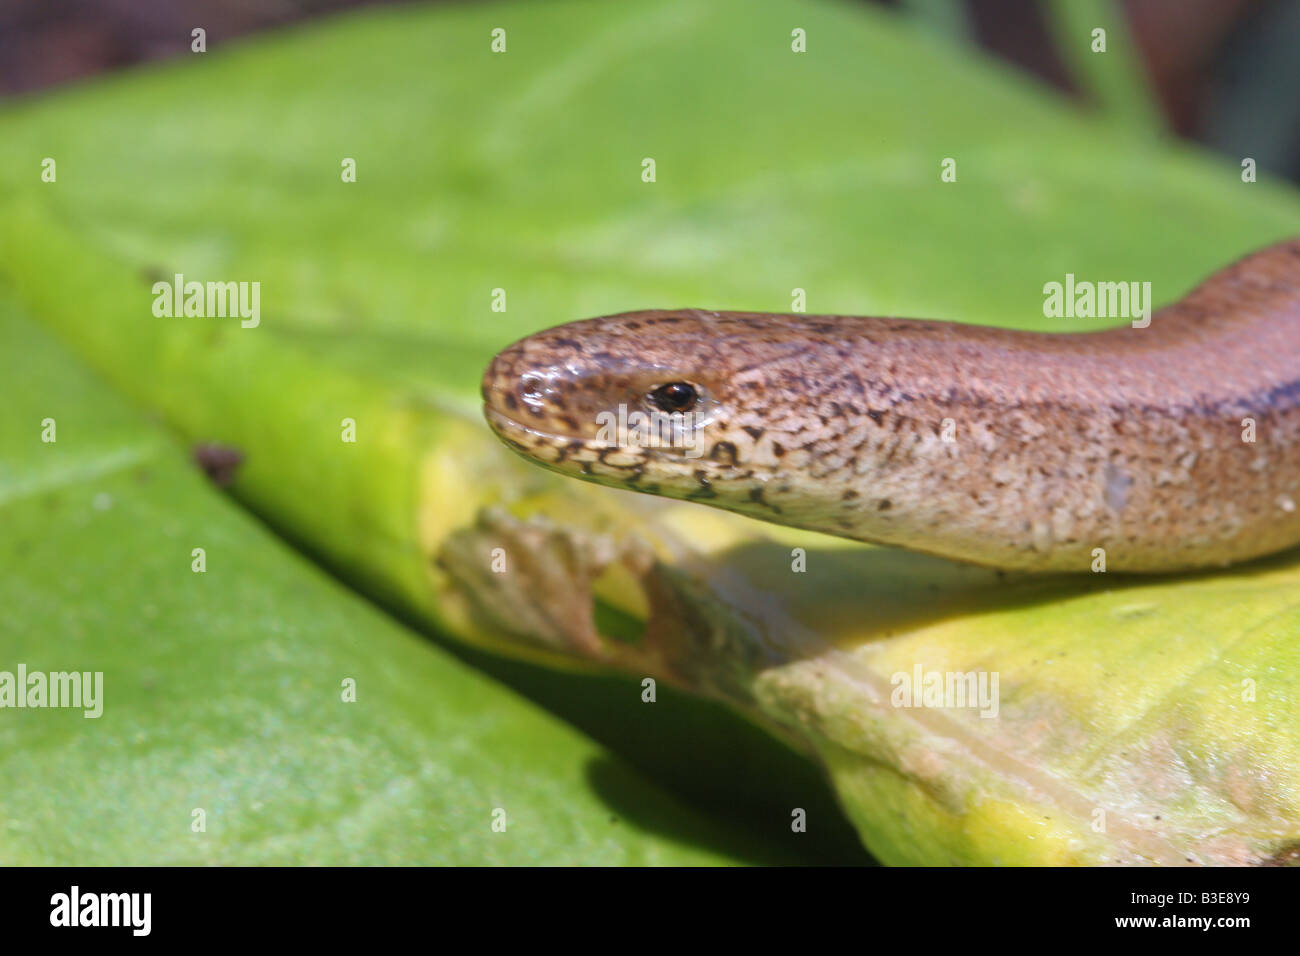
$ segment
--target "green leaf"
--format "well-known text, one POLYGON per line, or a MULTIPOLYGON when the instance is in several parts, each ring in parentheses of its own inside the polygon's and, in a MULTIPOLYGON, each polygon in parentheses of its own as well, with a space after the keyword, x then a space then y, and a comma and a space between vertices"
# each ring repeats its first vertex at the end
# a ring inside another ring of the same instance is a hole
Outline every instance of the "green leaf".
POLYGON ((572 729, 388 619, 304 562, 208 486, 157 427, 147 425, 0 298, 0 379, 12 385, 0 423, 0 519, 5 530, 0 557, 0 672, 102 672, 101 715, 87 718, 83 709, 0 709, 0 861, 12 865, 497 863, 698 865, 781 858, 689 810, 572 729), (205 572, 192 571, 193 548, 204 548, 205 572), (343 681, 355 681, 355 702, 343 703, 343 681), (45 419, 53 419, 55 442, 42 442, 45 419), (492 830, 496 809, 505 811, 505 832, 492 830), (203 810, 203 833, 191 829, 203 810))
MULTIPOLYGON (((1300 199, 1281 183, 1242 184, 1237 166, 1073 112, 1063 101, 880 10, 834 3, 663 0, 628 4, 554 3, 389 9, 255 42, 13 111, 0 124, 12 163, 0 172, 0 266, 31 309, 123 389, 164 414, 186 437, 237 444, 247 455, 234 492, 352 584, 447 634, 555 664, 613 610, 651 622, 640 644, 586 643, 583 661, 615 662, 724 697, 820 756, 867 844, 886 862, 1225 862, 1266 860, 1300 838, 1295 772, 1300 669, 1293 657, 1296 556, 1218 575, 1164 580, 1003 581, 975 568, 770 529, 687 505, 662 505, 548 477, 505 456, 476 418, 475 386, 488 357, 511 339, 559 321, 634 308, 684 306, 785 311, 798 287, 812 311, 929 316, 1033 329, 1103 324, 1042 317, 1042 285, 1065 274, 1151 281, 1157 301, 1171 301, 1217 266, 1296 231, 1300 199), (999 717, 888 706, 893 675, 915 669, 999 672, 1004 696, 999 717), (152 316, 152 281, 171 275, 262 282, 262 323, 152 316), (476 576, 475 550, 494 537, 538 543, 556 587, 530 574, 476 576), (791 545, 809 549, 809 573, 790 575, 791 545), (58 157, 58 184, 38 182, 41 156, 58 157), (653 554, 635 573, 601 555, 653 554), (507 29, 508 53, 490 53, 489 30, 507 29), (340 182, 342 158, 357 159, 358 182, 340 182), (357 421, 358 442, 340 442, 341 419, 357 421), (807 30, 808 53, 790 51, 793 28, 807 30), (957 182, 939 180, 943 159, 956 160, 957 182), (508 311, 492 312, 493 289, 506 289, 508 311), (643 159, 656 160, 656 182, 641 180, 643 159), (552 520, 542 531, 521 521, 541 513, 552 520)), ((474 657, 627 754, 657 749, 659 780, 701 776, 693 722, 664 720, 647 731, 631 694, 607 713, 571 699, 599 681, 518 671, 474 657)), ((812 790, 783 788, 777 752, 745 749, 760 761, 732 797, 786 813, 812 790)), ((702 709, 702 734, 745 739, 715 711, 702 709)))

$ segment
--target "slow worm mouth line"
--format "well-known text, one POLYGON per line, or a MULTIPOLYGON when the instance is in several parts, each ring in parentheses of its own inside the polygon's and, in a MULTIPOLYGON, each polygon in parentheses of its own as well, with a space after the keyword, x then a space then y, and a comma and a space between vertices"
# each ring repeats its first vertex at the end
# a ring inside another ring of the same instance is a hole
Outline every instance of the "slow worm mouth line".
POLYGON ((534 445, 544 444, 553 447, 570 446, 576 443, 582 445, 584 449, 595 452, 606 450, 616 450, 620 448, 619 444, 603 442, 588 436, 571 435, 542 429, 521 421, 503 412, 489 403, 484 403, 484 416, 492 430, 504 439, 518 443, 530 442, 534 445))
POLYGON ((577 436, 567 436, 537 428, 527 424, 505 413, 490 403, 483 403, 484 416, 492 430, 505 437, 524 435, 550 442, 558 442, 580 440, 577 436))
MULTIPOLYGON (((605 441, 592 436, 582 436, 544 430, 520 421, 489 403, 484 403, 483 409, 485 418, 493 432, 506 442, 519 448, 530 458, 537 447, 544 446, 553 449, 565 449, 560 460, 568 460, 571 453, 603 462, 605 454, 620 453, 640 456, 646 463, 661 458, 663 450, 659 448, 605 441)), ((555 467, 559 462, 547 462, 538 458, 539 463, 555 467)))

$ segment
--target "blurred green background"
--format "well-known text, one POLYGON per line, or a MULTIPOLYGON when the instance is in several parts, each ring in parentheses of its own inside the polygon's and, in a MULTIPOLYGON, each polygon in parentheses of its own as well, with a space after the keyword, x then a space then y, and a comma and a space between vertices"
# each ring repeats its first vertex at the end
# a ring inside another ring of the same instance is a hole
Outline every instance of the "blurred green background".
MULTIPOLYGON (((1288 0, 1119 0, 1111 2, 1055 0, 845 0, 887 8, 924 29, 974 47, 1085 103, 1095 96, 1081 62, 1060 36, 1061 20, 1083 22, 1108 6, 1123 15, 1146 89, 1165 126, 1178 135, 1230 155, 1250 155, 1271 172, 1300 182, 1300 103, 1289 92, 1300 88, 1300 63, 1292 53, 1300 42, 1300 7, 1288 0)), ((377 5, 387 0, 286 0, 268 5, 228 0, 6 0, 0 7, 0 95, 30 92, 136 64, 180 55, 188 51, 188 30, 202 24, 214 43, 350 8, 377 5)), ((461 5, 484 0, 459 0, 461 5)))

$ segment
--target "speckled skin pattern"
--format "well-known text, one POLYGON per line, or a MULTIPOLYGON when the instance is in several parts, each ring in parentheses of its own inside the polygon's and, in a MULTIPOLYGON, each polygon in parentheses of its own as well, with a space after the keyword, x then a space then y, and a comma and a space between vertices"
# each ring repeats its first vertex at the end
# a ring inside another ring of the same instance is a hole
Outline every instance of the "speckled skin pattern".
POLYGON ((510 447, 551 469, 607 485, 700 502, 774 522, 1006 569, 1097 571, 1095 548, 1104 549, 1107 571, 1159 572, 1230 564, 1300 544, 1300 242, 1297 238, 1257 253, 1214 275, 1180 301, 1154 314, 1148 328, 1126 326, 1101 332, 1047 334, 909 319, 653 310, 570 323, 524 339, 498 354, 482 380, 486 417, 510 447), (702 457, 686 457, 683 448, 601 441, 598 412, 651 409, 647 396, 658 385, 688 381, 700 392, 702 457))

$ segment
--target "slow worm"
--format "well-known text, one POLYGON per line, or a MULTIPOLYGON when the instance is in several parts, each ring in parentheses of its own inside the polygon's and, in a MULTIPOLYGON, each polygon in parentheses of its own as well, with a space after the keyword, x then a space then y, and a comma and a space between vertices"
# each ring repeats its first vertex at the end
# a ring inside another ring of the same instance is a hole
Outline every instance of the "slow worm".
POLYGON ((1297 238, 1256 253, 1213 275, 1179 301, 1153 314, 1150 325, 1081 333, 1039 333, 898 318, 649 310, 569 323, 526 338, 500 352, 483 376, 484 412, 492 428, 510 447, 548 468, 602 484, 700 502, 773 522, 1007 569, 1160 572, 1231 564, 1300 544, 1300 242, 1297 238))

